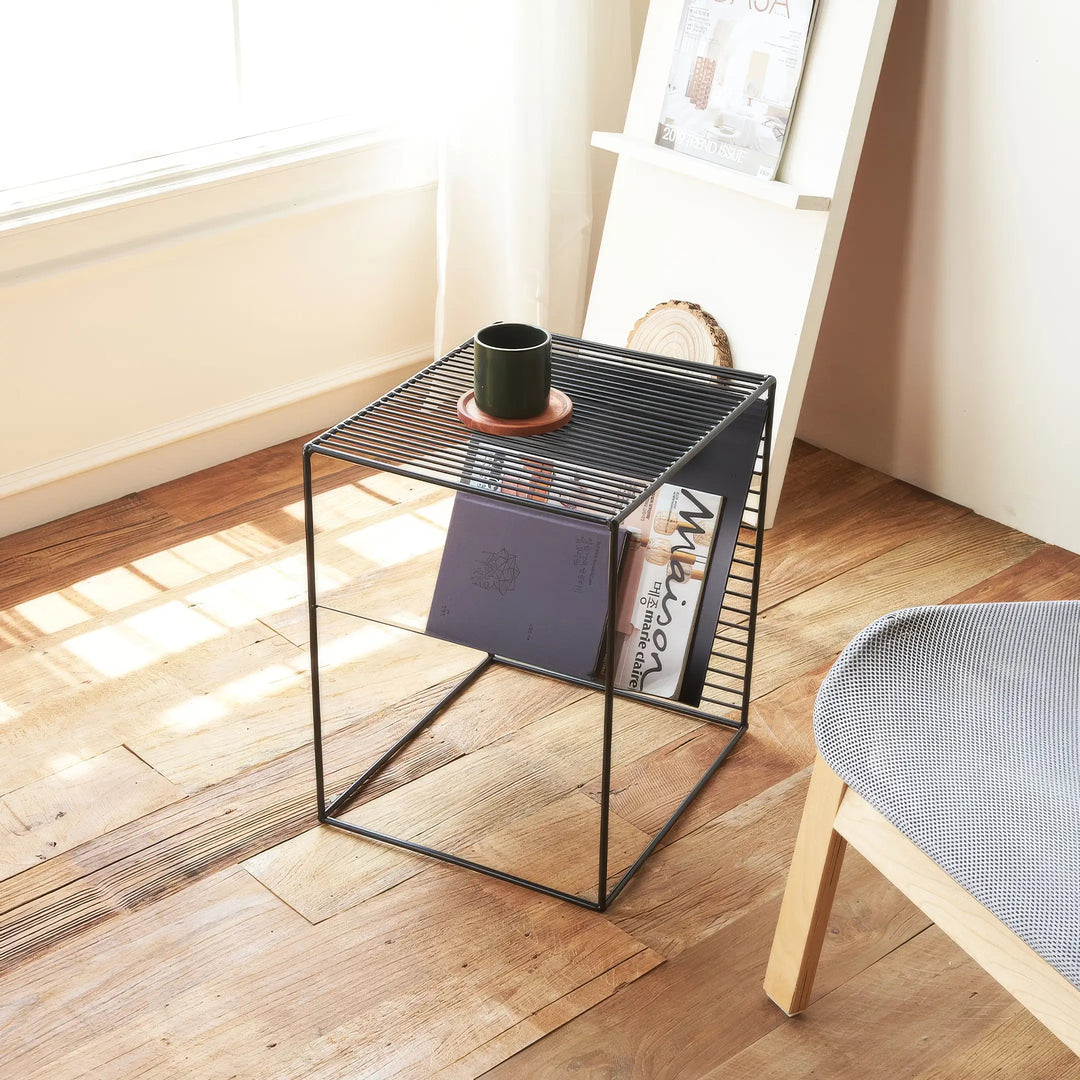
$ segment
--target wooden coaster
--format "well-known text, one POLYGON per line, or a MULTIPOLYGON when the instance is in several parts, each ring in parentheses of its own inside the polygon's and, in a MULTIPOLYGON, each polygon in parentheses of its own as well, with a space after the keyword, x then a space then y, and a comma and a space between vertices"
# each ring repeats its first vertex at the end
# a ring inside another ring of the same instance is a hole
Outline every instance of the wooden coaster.
POLYGON ((553 387, 550 391, 546 410, 537 416, 523 419, 507 419, 490 416, 479 409, 475 402, 474 392, 470 390, 461 396, 457 403, 457 415, 462 424, 468 428, 489 434, 507 436, 523 436, 546 433, 559 429, 569 422, 572 416, 573 403, 565 393, 553 387))

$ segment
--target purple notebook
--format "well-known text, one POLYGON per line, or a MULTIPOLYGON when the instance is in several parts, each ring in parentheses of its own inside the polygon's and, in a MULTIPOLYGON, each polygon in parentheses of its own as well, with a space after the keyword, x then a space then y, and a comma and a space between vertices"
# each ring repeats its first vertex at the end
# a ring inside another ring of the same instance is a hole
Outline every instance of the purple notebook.
POLYGON ((454 504, 427 625, 427 633, 474 648, 577 677, 590 677, 597 667, 607 617, 609 533, 605 527, 459 492, 454 504))

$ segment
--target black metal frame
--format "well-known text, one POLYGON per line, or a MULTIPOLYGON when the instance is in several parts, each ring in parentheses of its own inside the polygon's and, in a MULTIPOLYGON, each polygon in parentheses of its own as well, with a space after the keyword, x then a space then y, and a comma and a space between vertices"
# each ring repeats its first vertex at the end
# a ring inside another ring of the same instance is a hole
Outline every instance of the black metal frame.
MULTIPOLYGON (((329 803, 326 798, 318 646, 318 600, 315 578, 315 533, 311 457, 317 453, 456 490, 479 490, 463 478, 468 444, 478 437, 461 426, 453 412, 457 396, 471 385, 471 340, 303 448, 303 474, 316 790, 319 821, 358 835, 482 873, 599 912, 606 910, 727 758, 748 728, 750 687, 769 464, 775 379, 553 335, 553 378, 575 401, 575 420, 560 432, 528 438, 527 453, 583 470, 596 487, 574 507, 545 507, 550 512, 604 524, 609 530, 608 623, 616 608, 619 526, 629 513, 756 401, 765 402, 765 415, 750 487, 714 640, 708 673, 721 681, 706 682, 702 701, 739 714, 738 721, 714 711, 614 687, 615 634, 605 635, 604 681, 576 678, 489 653, 367 770, 329 803), (493 664, 504 664, 604 693, 597 897, 595 901, 447 852, 359 826, 339 816, 358 798, 364 787, 493 664), (730 740, 660 830, 614 885, 608 889, 608 837, 614 698, 638 701, 731 729, 730 740), (652 398, 638 431, 626 396, 644 386, 652 398), (753 540, 741 537, 748 528, 753 540)), ((537 507, 537 479, 526 471, 513 475, 515 494, 486 490, 485 497, 537 507)), ((524 449, 521 438, 478 436, 491 451, 524 449)))

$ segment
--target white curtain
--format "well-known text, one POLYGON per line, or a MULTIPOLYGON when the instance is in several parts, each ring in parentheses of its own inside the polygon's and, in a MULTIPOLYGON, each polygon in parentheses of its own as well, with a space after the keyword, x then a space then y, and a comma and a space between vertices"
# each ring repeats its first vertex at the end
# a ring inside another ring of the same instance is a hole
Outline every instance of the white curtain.
POLYGON ((579 334, 584 316, 594 195, 589 142, 594 128, 622 127, 631 79, 629 0, 460 0, 442 4, 444 23, 440 54, 445 58, 439 87, 440 141, 437 233, 438 283, 435 336, 436 355, 441 355, 494 320, 528 322, 562 333, 579 334))

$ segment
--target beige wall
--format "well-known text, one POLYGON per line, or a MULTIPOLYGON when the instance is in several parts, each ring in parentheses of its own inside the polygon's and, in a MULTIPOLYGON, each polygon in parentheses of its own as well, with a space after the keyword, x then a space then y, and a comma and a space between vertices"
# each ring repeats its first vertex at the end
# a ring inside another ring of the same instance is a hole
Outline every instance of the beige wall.
POLYGON ((1080 152, 1075 135, 1075 42, 1080 36, 1080 8, 1044 0, 1018 7, 1005 1, 901 0, 896 16, 801 416, 799 435, 1042 538, 1080 553, 1080 350, 1078 346, 1080 207, 1075 198, 1080 152))
POLYGON ((390 143, 101 210, 0 235, 0 536, 327 425, 361 406, 430 359, 433 335, 435 190, 433 153, 390 143))

